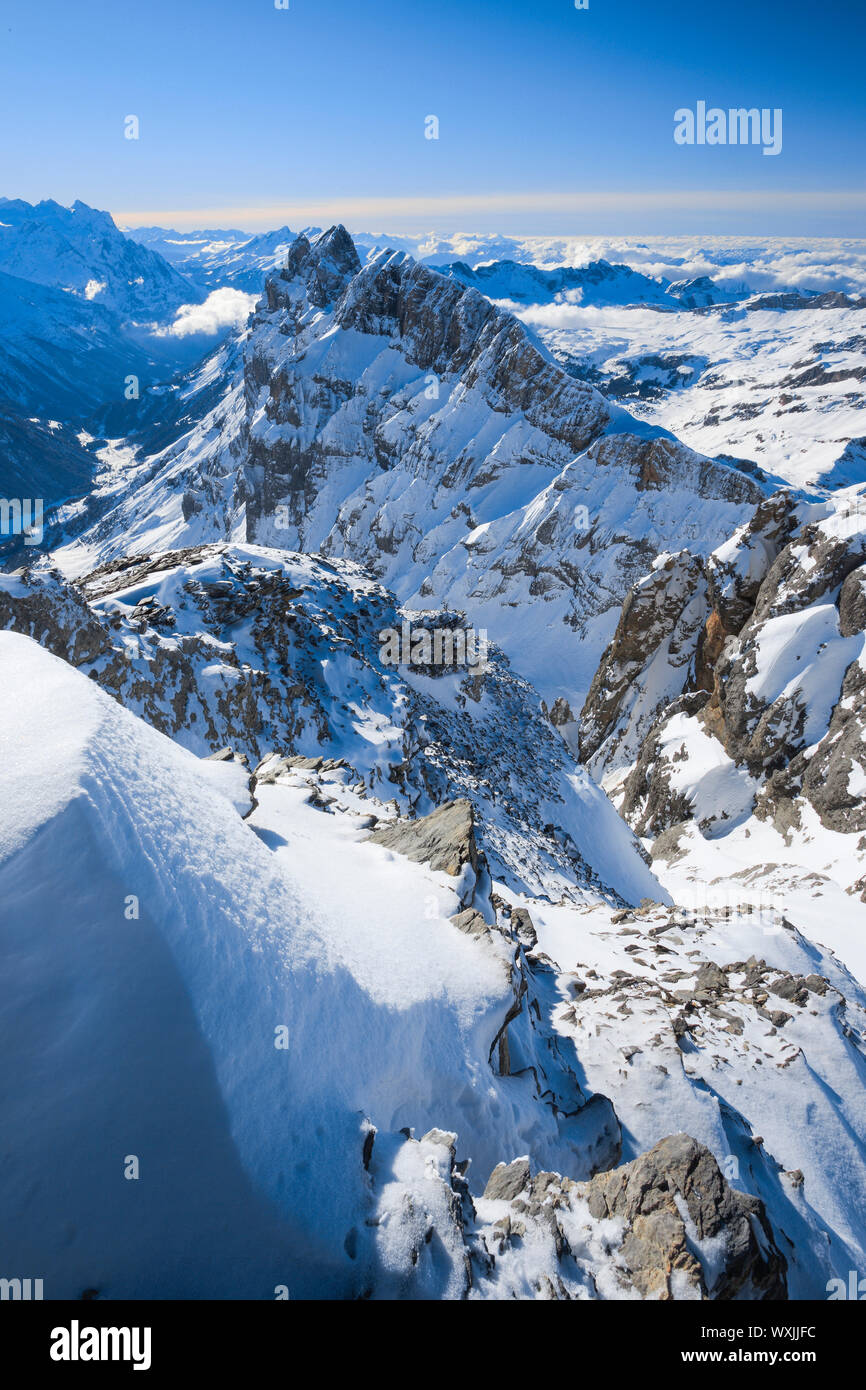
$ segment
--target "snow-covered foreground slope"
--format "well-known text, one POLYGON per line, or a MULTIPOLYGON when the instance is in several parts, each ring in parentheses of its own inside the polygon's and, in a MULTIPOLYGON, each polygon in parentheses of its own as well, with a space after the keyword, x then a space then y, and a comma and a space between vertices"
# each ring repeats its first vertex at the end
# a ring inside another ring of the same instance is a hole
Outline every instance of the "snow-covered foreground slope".
POLYGON ((582 909, 519 895, 475 871, 475 908, 462 907, 467 878, 414 853, 412 835, 376 844, 341 760, 274 761, 260 772, 252 815, 237 762, 203 762, 136 718, 83 676, 18 633, 0 633, 2 775, 0 1028, 6 1060, 0 1103, 8 1157, 0 1183, 5 1258, 44 1277, 47 1297, 103 1296, 322 1297, 772 1297, 820 1295, 831 1276, 858 1267, 863 1245, 863 1002, 859 989, 833 959, 746 907, 725 924, 653 906, 615 913, 599 898, 582 909))
MULTIPOLYGON (((138 721, 70 668, 23 637, 2 635, 3 823, 2 830, 4 1131, 12 1151, 2 1188, 5 1261, 43 1272, 49 1295, 74 1297, 90 1286, 112 1297, 146 1294, 272 1297, 275 1284, 287 1284, 294 1295, 356 1293, 387 1259, 366 1219, 376 1208, 362 1160, 367 1116, 385 1131, 450 1119, 483 1141, 484 1155, 521 1148, 520 1126, 546 1123, 515 1095, 507 1104, 485 1063, 488 1049, 511 999, 505 959, 442 920, 457 898, 422 869, 405 862, 390 874, 398 909, 369 903, 350 875, 337 875, 335 845, 322 845, 319 872, 332 880, 325 909, 300 885, 288 861, 271 853, 199 771, 197 759, 138 721), (131 1154, 141 1163, 138 1181, 123 1177, 131 1154), (432 893, 442 917, 423 913, 432 893), (25 782, 39 789, 30 797, 15 796, 25 782)), ((310 845, 294 845, 309 884, 310 845)), ((371 851, 367 878, 381 877, 380 852, 371 851)), ((440 1293, 448 1291, 448 1260, 443 1251, 440 1293)), ((547 1142, 556 1152, 556 1123, 548 1119, 547 1142)))
POLYGON ((435 884, 411 865, 395 876, 402 909, 380 925, 359 907, 350 877, 324 914, 198 771, 196 759, 134 719, 84 678, 22 637, 3 635, 2 658, 4 822, 2 830, 4 1131, 13 1150, 2 1191, 5 1261, 43 1272, 50 1295, 72 1297, 93 1286, 114 1297, 144 1293, 272 1297, 275 1283, 294 1292, 348 1293, 372 1273, 377 1251, 364 1219, 372 1209, 361 1158, 367 1114, 385 1129, 410 1121, 424 1126, 440 1105, 456 1119, 460 1094, 469 1093, 475 1122, 495 1145, 496 1110, 503 1140, 512 1122, 491 1078, 477 1092, 472 1085, 510 995, 503 961, 422 909, 435 884), (138 1181, 123 1178, 128 1154, 141 1162, 138 1181), (393 969, 372 969, 386 941, 393 969), (285 1026, 289 1045, 279 1050, 275 1032, 285 1026), (30 797, 15 795, 25 782, 40 789, 30 797), (140 914, 130 921, 131 894, 140 914))

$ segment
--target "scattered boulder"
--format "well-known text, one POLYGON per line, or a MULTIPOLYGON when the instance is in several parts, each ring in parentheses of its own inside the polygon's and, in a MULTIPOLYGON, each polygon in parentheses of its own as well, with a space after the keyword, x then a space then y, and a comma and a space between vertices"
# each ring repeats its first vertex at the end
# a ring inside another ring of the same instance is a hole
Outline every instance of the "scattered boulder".
POLYGON ((500 1163, 494 1169, 489 1178, 483 1194, 485 1199, 510 1201, 518 1196, 529 1185, 530 1175, 530 1164, 528 1158, 519 1158, 508 1164, 500 1163))
POLYGON ((586 1188, 590 1212, 596 1219, 617 1218, 627 1225, 621 1251, 632 1282, 643 1297, 672 1298, 674 1275, 693 1285, 702 1297, 725 1298, 784 1299, 786 1295, 786 1261, 776 1246, 762 1201, 729 1188, 711 1151, 686 1134, 678 1134, 664 1139, 636 1160, 591 1179, 586 1188), (723 1234, 727 1245, 725 1263, 708 1288, 709 1272, 702 1268, 691 1247, 723 1234))
POLYGON ((771 993, 781 998, 794 1003, 802 1008, 808 1000, 808 990, 804 980, 800 977, 794 976, 784 976, 778 980, 770 984, 769 988, 771 993))
POLYGON ((511 925, 522 943, 531 949, 537 945, 537 934, 531 917, 527 909, 520 907, 512 909, 511 918, 511 925))
POLYGON ((457 878, 468 864, 476 874, 479 866, 479 855, 475 837, 472 807, 467 798, 444 803, 428 816, 412 820, 406 819, 377 828, 370 837, 370 841, 401 853, 414 862, 427 863, 435 870, 442 871, 457 878))
POLYGON ((486 935, 490 929, 481 913, 472 907, 462 910, 450 919, 459 930, 470 936, 479 937, 486 935))
POLYGON ((718 965, 711 962, 706 962, 701 967, 697 976, 695 988, 696 993, 707 992, 717 992, 727 989, 727 976, 718 965))

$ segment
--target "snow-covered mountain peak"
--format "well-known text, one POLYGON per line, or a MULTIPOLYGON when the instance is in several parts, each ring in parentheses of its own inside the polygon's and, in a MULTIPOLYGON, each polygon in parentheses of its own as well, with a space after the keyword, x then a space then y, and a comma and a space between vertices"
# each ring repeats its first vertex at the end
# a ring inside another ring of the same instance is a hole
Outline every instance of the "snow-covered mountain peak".
POLYGON ((87 300, 95 300, 124 319, 138 321, 165 320, 182 304, 194 302, 203 297, 201 291, 157 254, 123 235, 108 212, 97 210, 78 200, 68 209, 51 200, 31 205, 18 200, 0 205, 0 269, 10 275, 59 289, 87 300))
POLYGON ((127 493, 84 539, 89 567, 131 548, 182 547, 243 530, 252 542, 353 558, 413 607, 457 607, 488 631, 552 706, 560 698, 579 709, 627 588, 649 569, 656 555, 689 547, 708 554, 748 517, 767 489, 761 478, 703 457, 653 427, 641 423, 556 363, 517 318, 459 279, 445 276, 402 253, 381 252, 363 267, 346 229, 335 227, 317 237, 297 237, 279 274, 269 277, 244 342, 243 388, 226 375, 224 398, 171 447, 128 475, 127 493))
MULTIPOLYGON (((311 241, 302 232, 287 251, 285 266, 276 279, 290 283, 300 280, 311 303, 321 308, 333 302, 362 266, 351 238, 343 226, 339 225, 322 232, 311 241)), ((281 302, 279 287, 271 288, 275 283, 270 279, 266 284, 266 294, 274 296, 274 307, 281 302)))

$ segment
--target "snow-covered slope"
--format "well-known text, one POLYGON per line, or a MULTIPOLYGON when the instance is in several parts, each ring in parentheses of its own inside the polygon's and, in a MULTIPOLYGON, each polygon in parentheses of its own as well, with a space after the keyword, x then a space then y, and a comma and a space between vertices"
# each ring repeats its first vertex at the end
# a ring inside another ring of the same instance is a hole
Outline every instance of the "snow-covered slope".
POLYGON ((254 235, 231 229, 183 232, 157 227, 138 227, 129 229, 127 234, 134 241, 156 252, 196 285, 209 289, 231 286, 248 293, 260 294, 267 275, 281 264, 296 235, 286 226, 275 230, 254 235))
MULTIPOLYGON (((348 879, 342 899, 325 914, 205 777, 194 757, 135 719, 91 683, 22 637, 3 635, 0 647, 5 812, 0 853, 3 912, 2 1034, 6 1061, 1 1101, 7 1156, 1 1190, 5 1260, 43 1273, 46 1297, 78 1297, 89 1287, 104 1296, 273 1297, 276 1285, 287 1285, 291 1295, 353 1296, 384 1281, 388 1273, 387 1242, 376 1237, 377 1192, 363 1165, 365 1138, 372 1121, 396 1154, 404 1122, 427 1128, 439 1114, 505 1145, 521 1147, 514 1108, 496 1099, 503 1086, 486 1068, 486 1052, 511 999, 505 959, 448 924, 449 891, 410 863, 392 874, 402 909, 385 920, 368 917, 348 879), (394 968, 371 972, 386 939, 394 968), (13 795, 23 776, 40 791, 23 800, 13 795), (424 918, 424 900, 432 892, 442 917, 424 918), (133 1156, 140 1166, 136 1179, 125 1178, 133 1156), (478 1071, 488 1071, 485 1088, 472 1084, 478 1071)), ((452 1277, 446 1252, 432 1271, 434 1292, 447 1293, 452 1277)), ((338 849, 322 846, 321 872, 333 875, 338 849)), ((548 1139, 556 1147, 557 1122, 548 1116, 548 1139)))
POLYGON ((98 437, 83 431, 79 436, 91 459, 92 477, 87 493, 52 513, 45 544, 68 574, 77 575, 111 559, 159 545, 169 548, 180 539, 187 545, 243 533, 244 506, 237 482, 244 436, 243 376, 243 332, 232 334, 197 366, 167 383, 145 384, 137 401, 105 400, 90 422, 98 437))
POLYGON ((473 1272, 463 1226, 472 1201, 448 1154, 456 1136, 430 1127, 453 1122, 484 1171, 531 1142, 536 1155, 589 1177, 611 1125, 609 1105, 588 1101, 565 1063, 553 1083, 570 1114, 544 1102, 533 1079, 490 1070, 489 1051, 515 1011, 509 945, 502 933, 467 934, 447 920, 461 905, 446 875, 361 844, 359 831, 304 807, 305 798, 286 791, 255 833, 239 816, 209 767, 136 719, 71 668, 20 635, 1 634, 0 649, 4 790, 32 778, 39 792, 23 801, 8 797, 0 847, 3 916, 0 1024, 8 1064, 0 1092, 7 1156, 0 1188, 5 1259, 42 1270, 46 1296, 273 1297, 281 1286, 292 1296, 460 1296, 473 1272), (420 1149, 404 1125, 430 1132, 420 1149))
MULTIPOLYGON (((70 590, 44 570, 0 578, 0 625, 30 634, 85 671, 136 713, 202 756, 229 745, 255 766, 275 752, 345 760, 356 786, 405 814, 425 814, 444 801, 466 797, 476 809, 479 845, 496 872, 519 891, 581 900, 602 890, 633 903, 661 893, 627 829, 587 773, 578 768, 538 707, 538 697, 495 650, 480 676, 456 667, 431 675, 425 668, 395 667, 382 660, 382 635, 403 621, 390 596, 355 566, 235 544, 112 563, 70 590)), ((458 625, 459 615, 443 614, 440 625, 458 625)))
MULTIPOLYGON (((832 470, 851 439, 866 433, 866 336, 866 301, 842 296, 759 296, 732 306, 662 314, 646 308, 553 302, 530 305, 504 300, 575 375, 625 403, 639 418, 662 425, 699 451, 747 460, 796 485, 838 484, 832 470)), ((857 472, 848 467, 846 482, 863 480, 862 462, 857 472)))
POLYGON ((784 492, 769 500, 705 564, 686 554, 668 557, 629 596, 584 708, 580 730, 581 755, 616 798, 624 814, 651 846, 654 861, 677 900, 699 889, 719 901, 744 889, 778 905, 804 934, 835 949, 859 978, 866 981, 866 844, 866 781, 863 719, 866 534, 861 491, 853 490, 826 503, 805 503, 784 492))

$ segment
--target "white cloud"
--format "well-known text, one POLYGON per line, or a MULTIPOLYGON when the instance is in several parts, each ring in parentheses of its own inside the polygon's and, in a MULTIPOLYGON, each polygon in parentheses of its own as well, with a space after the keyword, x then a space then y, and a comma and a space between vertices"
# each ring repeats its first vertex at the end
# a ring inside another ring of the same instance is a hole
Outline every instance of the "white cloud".
MULTIPOLYGON (((560 265, 580 266, 599 259, 625 264, 649 276, 678 280, 706 275, 724 287, 734 289, 744 284, 756 292, 796 289, 821 291, 836 290, 853 294, 866 293, 866 241, 852 238, 648 237, 525 238, 513 240, 512 258, 549 267, 560 265)), ((501 258, 504 248, 499 244, 495 254, 501 258)), ((476 264, 481 255, 469 258, 476 264)))
POLYGON ((174 323, 162 331, 163 334, 181 338, 199 334, 206 335, 216 335, 231 327, 243 325, 256 302, 258 296, 225 286, 210 293, 204 303, 182 305, 177 311, 174 323))
MULTIPOLYGON (((785 290, 841 291, 851 294, 866 294, 866 239, 851 238, 738 237, 734 236, 652 237, 605 236, 513 237, 498 235, 430 235, 389 239, 414 254, 438 264, 461 259, 473 266, 494 260, 509 259, 548 268, 563 266, 579 267, 601 259, 626 265, 649 276, 673 281, 708 276, 727 290, 746 286, 755 293, 785 290)), ((366 247, 374 242, 387 245, 389 238, 384 234, 374 237, 362 235, 357 239, 366 247)), ((579 302, 568 294, 564 295, 565 302, 579 302)))

